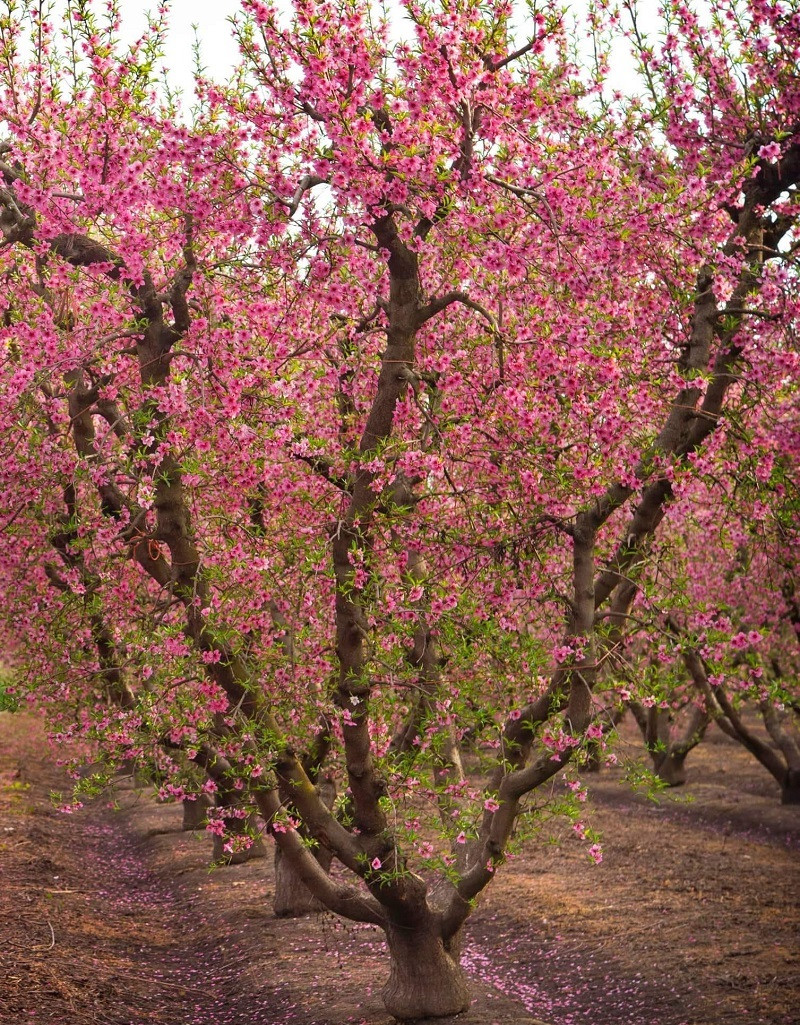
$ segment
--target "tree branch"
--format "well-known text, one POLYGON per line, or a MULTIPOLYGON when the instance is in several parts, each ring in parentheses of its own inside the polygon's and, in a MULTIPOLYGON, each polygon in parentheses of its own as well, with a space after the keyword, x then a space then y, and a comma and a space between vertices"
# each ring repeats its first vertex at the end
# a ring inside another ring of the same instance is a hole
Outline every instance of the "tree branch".
POLYGON ((460 291, 451 291, 432 300, 417 312, 417 323, 419 327, 454 303, 459 303, 480 314, 487 322, 495 333, 498 329, 496 318, 483 305, 472 299, 465 293, 460 291))
POLYGON ((484 66, 491 72, 496 72, 530 52, 536 43, 536 39, 532 39, 526 44, 509 54, 503 58, 493 58, 486 55, 483 59, 484 66))
POLYGON ((321 184, 328 184, 327 179, 316 175, 305 175, 298 184, 290 202, 279 198, 278 202, 287 207, 289 219, 293 218, 298 209, 304 195, 315 187, 321 184))

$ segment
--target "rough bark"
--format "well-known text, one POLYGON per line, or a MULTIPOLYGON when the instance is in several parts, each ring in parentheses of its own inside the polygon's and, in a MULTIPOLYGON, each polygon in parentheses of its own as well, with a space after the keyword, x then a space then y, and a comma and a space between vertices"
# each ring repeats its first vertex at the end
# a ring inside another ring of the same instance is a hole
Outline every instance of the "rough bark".
POLYGON ((468 1009, 470 1002, 470 994, 465 975, 459 964, 458 936, 445 943, 434 921, 430 921, 413 929, 388 925, 386 934, 390 957, 390 977, 382 992, 387 1011, 402 1021, 428 1017, 441 1017, 458 1014, 468 1009))
MULTIPOLYGON (((735 371, 742 352, 736 341, 750 293, 758 291, 767 235, 773 248, 790 226, 785 224, 772 239, 777 227, 767 210, 791 185, 800 181, 800 145, 791 146, 779 168, 762 160, 757 174, 743 187, 744 202, 721 256, 735 258, 743 244, 749 256, 725 310, 718 309, 714 294, 714 272, 708 265, 700 268, 689 335, 677 367, 689 375, 712 372, 705 392, 692 382, 680 390, 672 403, 669 414, 650 451, 643 454, 634 474, 645 482, 652 473, 653 456, 659 454, 683 461, 700 447, 720 424, 728 391, 737 379, 735 371), (711 358, 716 341, 716 355, 711 358)), ((627 577, 641 556, 642 548, 660 524, 673 497, 669 478, 657 477, 645 486, 624 535, 607 567, 599 575, 595 585, 595 603, 599 609, 627 577)), ((595 525, 599 528, 613 512, 626 503, 633 492, 630 486, 616 483, 595 504, 595 525)))
POLYGON ((714 294, 714 271, 709 265, 700 268, 688 335, 678 366, 686 374, 687 384, 677 392, 653 445, 642 454, 634 473, 643 485, 638 503, 610 561, 593 579, 596 532, 634 495, 635 487, 617 482, 575 516, 574 527, 563 521, 561 527, 573 541, 573 592, 566 620, 565 640, 581 642, 585 657, 569 667, 556 669, 547 691, 522 709, 519 721, 506 723, 500 760, 490 783, 499 796, 500 809, 484 819, 478 855, 459 881, 446 917, 452 926, 465 920, 469 913, 468 903, 493 879, 491 864, 500 861, 518 812, 520 798, 550 778, 572 757, 570 749, 554 760, 549 752, 534 751, 538 724, 555 712, 565 712, 570 731, 577 736, 588 724, 592 689, 597 677, 595 615, 630 580, 648 542, 661 524, 673 495, 670 478, 653 472, 658 459, 681 463, 700 448, 721 422, 729 389, 737 379, 735 371, 742 353, 737 337, 749 294, 759 289, 765 234, 771 224, 767 209, 790 184, 800 179, 800 146, 792 146, 780 171, 763 161, 757 174, 743 188, 745 199, 721 255, 734 259, 744 246, 747 256, 727 310, 719 310, 714 294), (710 374, 705 391, 697 377, 710 374))
MULTIPOLYGON (((209 603, 210 586, 204 575, 179 461, 159 447, 171 425, 160 404, 161 391, 169 379, 171 349, 190 327, 190 312, 186 297, 196 266, 192 245, 192 220, 187 218, 183 268, 176 273, 166 295, 158 292, 148 271, 141 285, 125 285, 137 309, 141 333, 135 337, 140 381, 146 397, 142 409, 150 414, 153 440, 145 449, 152 457, 149 471, 155 484, 155 524, 152 530, 144 511, 132 506, 114 485, 101 491, 102 511, 113 518, 127 506, 132 526, 121 535, 134 559, 150 577, 185 605, 186 635, 199 652, 217 652, 221 657, 203 669, 224 691, 241 716, 280 737, 281 732, 246 661, 223 636, 207 626, 203 611, 209 603), (171 307, 171 324, 164 305, 171 307)), ((382 219, 376 233, 386 226, 392 278, 391 301, 401 318, 391 315, 381 384, 362 442, 362 452, 369 451, 382 440, 384 424, 390 430, 395 403, 408 382, 398 370, 398 347, 405 351, 418 325, 416 257, 401 245, 391 217, 382 219)), ((364 845, 329 814, 295 753, 282 746, 275 767, 283 797, 272 789, 258 789, 252 794, 269 829, 283 802, 294 804, 312 833, 358 875, 364 876, 364 845)), ((293 829, 276 838, 298 872, 330 910, 355 920, 383 924, 385 918, 376 900, 354 888, 332 882, 293 829)), ((354 728, 345 730, 351 788, 365 797, 362 806, 369 825, 385 826, 378 802, 384 788, 374 772, 369 747, 367 701, 359 709, 354 728)), ((50 252, 76 268, 104 263, 108 279, 119 281, 123 263, 117 255, 85 235, 70 234, 47 241, 50 252)), ((91 420, 94 413, 105 416, 97 396, 77 378, 71 394, 71 416, 80 420, 74 437, 79 454, 88 461, 96 457, 91 420)), ((0 228, 7 242, 31 247, 38 242, 34 213, 0 199, 0 228)), ((339 531, 348 582, 350 541, 362 538, 357 515, 371 503, 370 474, 363 470, 358 476, 360 495, 351 508, 352 517, 339 531)), ((373 887, 398 908, 424 905, 424 885, 417 879, 410 885, 373 887)), ((374 838, 366 857, 392 858, 395 846, 386 838, 374 838)), ((342 677, 348 702, 362 681, 344 659, 342 677)), ((347 609, 355 612, 357 635, 361 615, 356 602, 347 609)), ((356 637, 356 661, 363 656, 362 638, 356 637)), ((215 756, 212 760, 220 768, 224 760, 215 756)))
POLYGON ((782 804, 800 804, 800 739, 796 727, 796 713, 790 710, 782 716, 768 700, 759 704, 766 728, 774 744, 783 755, 786 765, 785 776, 780 780, 782 804))

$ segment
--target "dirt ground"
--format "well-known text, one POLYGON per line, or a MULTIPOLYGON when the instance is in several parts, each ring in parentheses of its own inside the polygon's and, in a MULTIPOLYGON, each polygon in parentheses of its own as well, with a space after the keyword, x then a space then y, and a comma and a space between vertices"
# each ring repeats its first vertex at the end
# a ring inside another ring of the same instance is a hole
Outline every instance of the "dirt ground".
MULTIPOLYGON (((800 895, 800 808, 781 807, 773 780, 743 751, 716 731, 689 759, 689 785, 656 804, 620 785, 617 769, 591 777, 591 826, 603 834, 604 862, 595 867, 567 826, 560 843, 535 845, 501 872, 468 929, 464 961, 473 981, 477 1002, 462 1022, 505 1025, 542 1021, 550 1025, 792 1025, 798 1021, 800 970, 798 899, 800 895)), ((117 812, 101 802, 70 816, 54 811, 49 792, 66 788, 34 717, 3 712, 0 716, 0 1024, 7 1025, 133 1025, 389 1025, 378 996, 386 973, 381 934, 373 927, 347 925, 326 914, 280 921, 271 914, 272 858, 210 872, 208 837, 179 832, 180 814, 176 805, 160 805, 130 788, 122 790, 117 812)))

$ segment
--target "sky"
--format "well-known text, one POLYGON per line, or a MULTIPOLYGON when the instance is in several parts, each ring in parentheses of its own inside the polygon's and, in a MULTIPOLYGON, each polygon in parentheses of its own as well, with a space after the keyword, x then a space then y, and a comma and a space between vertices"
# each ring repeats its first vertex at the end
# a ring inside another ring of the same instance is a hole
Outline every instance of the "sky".
MULTIPOLYGON (((236 62, 238 51, 227 18, 241 10, 239 0, 171 0, 170 32, 166 48, 165 61, 172 84, 183 91, 186 96, 191 96, 193 88, 192 64, 195 35, 193 25, 197 25, 197 36, 200 40, 203 59, 211 78, 223 78, 236 62)), ((123 31, 126 38, 136 39, 146 27, 145 12, 158 6, 154 0, 150 4, 139 0, 122 0, 120 5, 123 21, 123 31)))
MULTIPOLYGON (((238 53, 228 21, 230 16, 240 11, 239 0, 170 0, 171 15, 170 19, 171 29, 166 48, 165 61, 173 87, 179 88, 187 98, 191 97, 193 89, 192 64, 192 49, 195 37, 193 25, 197 25, 197 36, 200 40, 204 65, 212 78, 223 79, 237 60, 238 53)), ((157 0, 121 0, 124 35, 131 39, 138 37, 146 25, 145 11, 157 7, 157 0)), ((613 87, 626 91, 635 87, 636 78, 626 46, 620 46, 613 59, 611 81, 613 87)), ((589 0, 573 0, 565 5, 578 12, 586 9, 589 0)), ((648 0, 641 5, 645 16, 649 11, 651 18, 657 6, 648 0)))

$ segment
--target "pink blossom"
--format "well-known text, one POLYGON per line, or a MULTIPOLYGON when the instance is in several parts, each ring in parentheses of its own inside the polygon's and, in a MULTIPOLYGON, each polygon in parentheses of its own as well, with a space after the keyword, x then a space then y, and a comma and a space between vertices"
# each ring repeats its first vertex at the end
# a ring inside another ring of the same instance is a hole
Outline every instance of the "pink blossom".
POLYGON ((781 148, 778 142, 774 141, 761 146, 758 151, 758 157, 760 158, 774 163, 781 157, 781 148))

